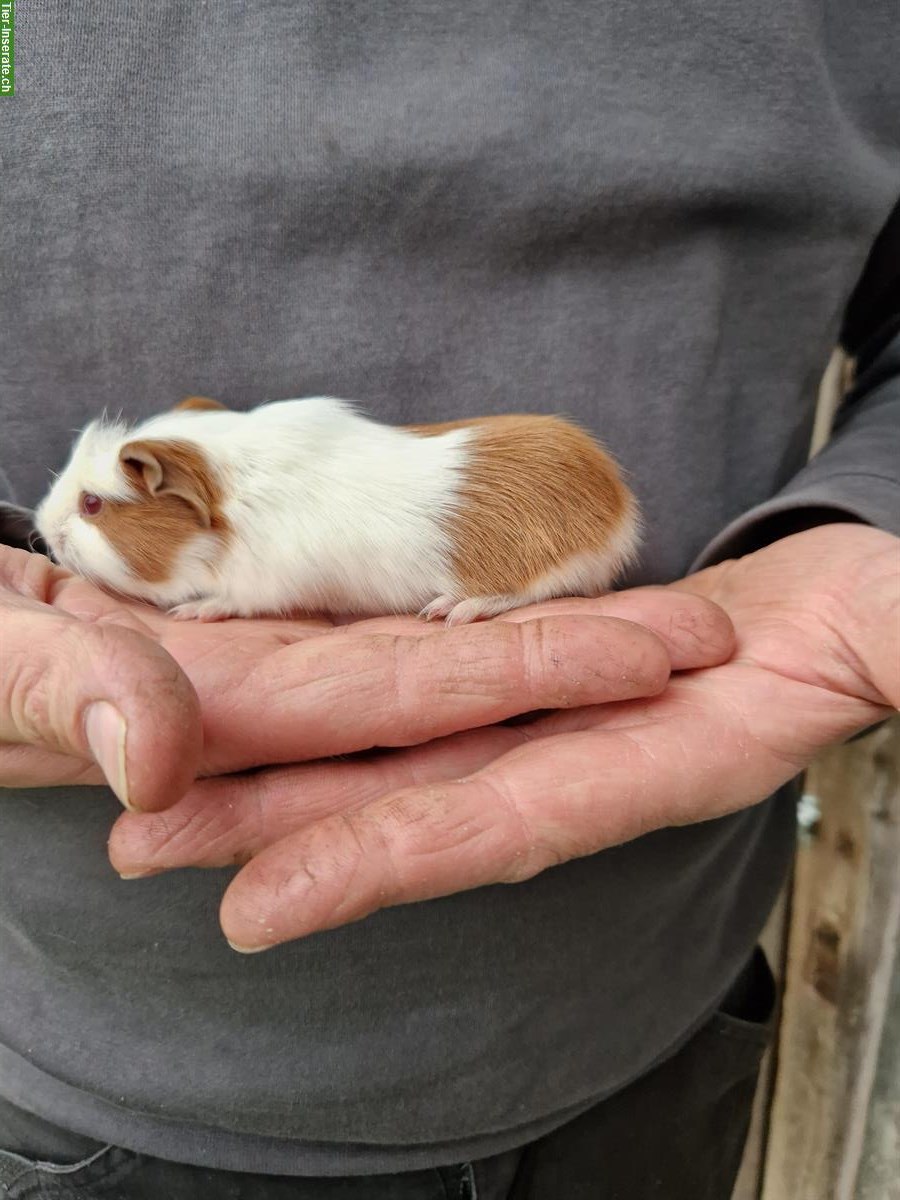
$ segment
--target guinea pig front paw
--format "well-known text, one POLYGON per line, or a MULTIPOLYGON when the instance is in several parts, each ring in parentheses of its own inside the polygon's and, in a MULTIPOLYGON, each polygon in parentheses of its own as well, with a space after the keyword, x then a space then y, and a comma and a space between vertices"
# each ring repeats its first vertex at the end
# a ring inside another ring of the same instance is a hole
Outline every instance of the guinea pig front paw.
POLYGON ((168 615, 177 620, 198 620, 202 622, 212 622, 227 619, 235 615, 221 600, 207 599, 187 602, 174 606, 168 610, 168 615))

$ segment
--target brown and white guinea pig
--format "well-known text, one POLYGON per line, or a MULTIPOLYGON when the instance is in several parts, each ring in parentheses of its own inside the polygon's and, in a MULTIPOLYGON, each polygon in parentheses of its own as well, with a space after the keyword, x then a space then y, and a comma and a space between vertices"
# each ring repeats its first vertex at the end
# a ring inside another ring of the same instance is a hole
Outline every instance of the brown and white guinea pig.
POLYGON ((344 401, 321 397, 269 403, 245 413, 231 411, 206 398, 191 397, 174 410, 133 427, 103 420, 88 424, 36 515, 39 530, 59 563, 106 588, 168 608, 175 617, 208 620, 309 611, 364 615, 410 612, 463 623, 551 597, 600 594, 635 555, 639 528, 638 507, 612 459, 586 433, 556 416, 504 415, 432 425, 390 427, 369 420, 344 401))

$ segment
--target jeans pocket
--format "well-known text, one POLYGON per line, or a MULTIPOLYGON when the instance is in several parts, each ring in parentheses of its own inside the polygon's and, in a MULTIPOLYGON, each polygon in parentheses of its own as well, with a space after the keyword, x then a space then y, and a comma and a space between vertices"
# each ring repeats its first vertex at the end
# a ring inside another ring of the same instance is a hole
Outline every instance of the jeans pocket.
POLYGON ((105 1145, 80 1161, 62 1164, 27 1158, 15 1152, 0 1149, 0 1196, 5 1200, 88 1200, 93 1197, 105 1195, 109 1186, 128 1175, 138 1160, 138 1156, 115 1146, 105 1145))
POLYGON ((772 1039, 776 1021, 778 990, 764 952, 757 946, 750 960, 714 1014, 709 1024, 709 1031, 717 1036, 757 1048, 759 1058, 772 1039))

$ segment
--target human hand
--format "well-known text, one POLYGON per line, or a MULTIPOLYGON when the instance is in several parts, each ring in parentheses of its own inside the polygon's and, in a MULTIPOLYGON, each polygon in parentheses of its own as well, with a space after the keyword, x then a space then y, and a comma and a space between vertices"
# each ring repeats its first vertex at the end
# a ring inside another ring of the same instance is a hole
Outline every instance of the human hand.
POLYGON ((197 774, 216 775, 256 766, 421 742, 539 708, 555 708, 653 694, 665 685, 673 654, 676 666, 696 665, 730 649, 730 627, 721 612, 710 619, 718 635, 696 640, 696 621, 710 623, 709 604, 646 600, 628 605, 627 621, 616 617, 618 601, 610 596, 607 619, 560 613, 519 628, 515 623, 450 630, 404 616, 338 626, 324 619, 232 621, 216 624, 176 621, 153 607, 113 597, 37 556, 0 548, 7 586, 0 596, 9 609, 29 609, 28 623, 4 621, 7 708, 20 716, 3 735, 1 784, 23 786, 100 782, 103 778, 79 729, 88 704, 73 683, 109 677, 128 712, 127 775, 121 770, 121 746, 112 753, 113 786, 131 807, 154 811, 177 801, 197 774), (72 714, 74 735, 60 741, 30 727, 27 714, 50 704, 56 713, 72 714), (81 647, 81 659, 50 644, 53 630, 81 647), (687 613, 688 626, 671 630, 675 608, 687 613), (203 750, 199 751, 198 697, 202 712, 203 750), (116 652, 117 667, 107 669, 106 655, 116 652), (156 666, 148 672, 142 665, 147 658, 156 666))
POLYGON ((835 524, 796 534, 743 559, 722 564, 665 588, 622 592, 599 601, 562 601, 511 614, 529 625, 541 614, 628 612, 628 605, 704 597, 724 607, 734 621, 739 643, 733 659, 719 649, 702 668, 673 678, 657 696, 558 710, 527 725, 478 729, 386 756, 336 763, 319 763, 199 784, 178 805, 154 817, 121 816, 110 841, 113 861, 123 873, 150 872, 190 864, 213 866, 250 859, 226 890, 220 917, 227 937, 239 948, 258 949, 360 918, 375 909, 492 883, 520 881, 566 859, 592 853, 657 828, 713 818, 761 800, 801 770, 820 748, 866 727, 900 704, 900 540, 864 526, 835 524))
POLYGON ((0 546, 0 786, 49 786, 107 781, 125 805, 153 809, 183 794, 195 776, 199 764, 202 736, 198 699, 186 676, 152 638, 132 626, 111 598, 83 583, 84 594, 95 592, 91 616, 82 620, 63 610, 60 598, 73 579, 42 556, 0 546))

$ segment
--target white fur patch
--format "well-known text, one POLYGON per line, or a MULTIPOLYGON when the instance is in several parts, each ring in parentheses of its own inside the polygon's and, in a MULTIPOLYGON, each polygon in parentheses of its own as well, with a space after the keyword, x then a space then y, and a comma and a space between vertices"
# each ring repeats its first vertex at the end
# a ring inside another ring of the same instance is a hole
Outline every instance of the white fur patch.
POLYGON ((64 563, 129 594, 167 606, 215 598, 234 616, 292 612, 300 609, 369 614, 417 611, 440 590, 452 588, 451 547, 441 519, 453 506, 472 432, 463 428, 430 439, 368 420, 342 400, 316 398, 272 403, 249 412, 183 410, 157 416, 128 431, 119 426, 89 426, 38 514, 41 531, 64 563), (179 555, 170 580, 150 585, 134 580, 108 543, 101 547, 77 509, 81 491, 124 500, 130 493, 118 465, 118 451, 128 440, 173 439, 197 445, 219 473, 224 491, 222 514, 231 531, 224 550, 211 559, 209 543, 188 545, 179 555))

